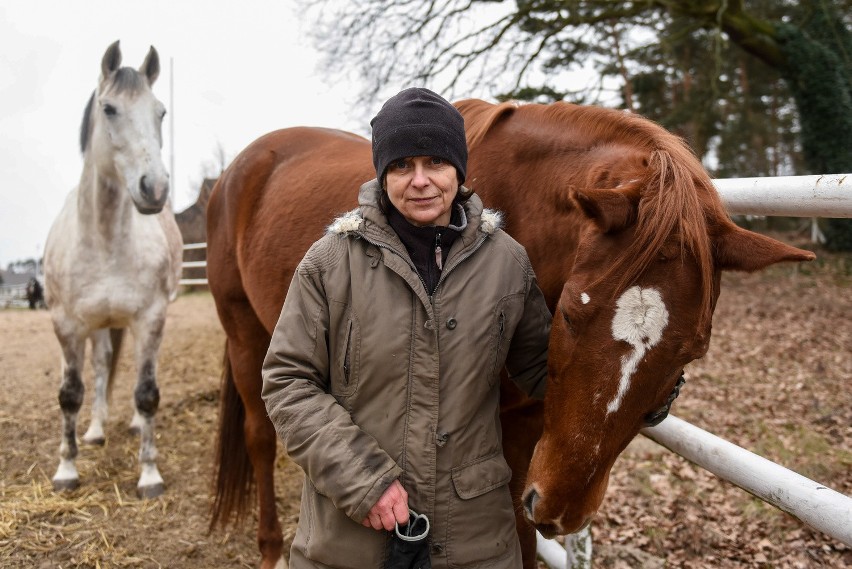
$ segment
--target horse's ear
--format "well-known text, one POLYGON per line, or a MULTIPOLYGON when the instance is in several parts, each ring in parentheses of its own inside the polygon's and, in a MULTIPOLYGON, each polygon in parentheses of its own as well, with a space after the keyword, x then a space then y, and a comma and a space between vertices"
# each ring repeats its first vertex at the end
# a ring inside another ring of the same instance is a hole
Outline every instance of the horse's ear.
POLYGON ((638 188, 627 188, 622 190, 608 189, 600 189, 572 190, 569 195, 578 205, 585 215, 595 222, 603 233, 618 231, 636 222, 640 193, 638 188))
POLYGON ((102 78, 105 79, 109 77, 118 69, 121 63, 122 57, 119 45, 120 40, 117 40, 107 48, 102 60, 102 78))
POLYGON ((160 66, 158 53, 152 45, 139 71, 147 77, 149 86, 152 86, 158 77, 160 72, 160 66))
POLYGON ((817 257, 813 252, 796 248, 766 236, 743 229, 733 224, 725 224, 714 240, 714 255, 716 263, 719 269, 751 272, 763 269, 768 266, 780 262, 812 261, 817 257))

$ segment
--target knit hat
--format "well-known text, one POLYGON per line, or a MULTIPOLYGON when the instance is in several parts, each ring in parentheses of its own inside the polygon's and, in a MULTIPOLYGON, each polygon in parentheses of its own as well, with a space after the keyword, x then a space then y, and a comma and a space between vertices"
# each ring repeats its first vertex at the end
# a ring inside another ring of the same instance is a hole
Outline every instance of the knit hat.
POLYGON ((456 108, 436 93, 424 88, 408 88, 386 101, 379 112, 371 121, 373 160, 378 179, 382 179, 390 163, 399 158, 414 156, 435 156, 449 161, 456 168, 460 185, 465 180, 468 155, 463 118, 456 108))

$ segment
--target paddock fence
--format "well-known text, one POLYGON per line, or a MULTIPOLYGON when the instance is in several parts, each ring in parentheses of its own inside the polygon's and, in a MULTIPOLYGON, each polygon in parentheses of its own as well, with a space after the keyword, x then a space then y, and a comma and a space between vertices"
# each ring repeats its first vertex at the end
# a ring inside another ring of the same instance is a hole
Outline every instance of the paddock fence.
POLYGON ((0 285, 0 308, 21 308, 28 307, 28 302, 26 294, 26 283, 21 284, 7 285, 0 285))
MULTIPOLYGON (((702 468, 795 517, 803 523, 852 547, 852 498, 835 491, 671 415, 656 427, 641 430, 643 435, 702 468)), ((816 218, 852 218, 852 174, 720 179, 712 181, 728 211, 732 215, 797 217, 811 218, 811 235, 813 242, 822 239, 816 218)), ((590 528, 564 537, 564 543, 537 535, 539 556, 551 569, 579 569, 592 567, 593 548, 590 528)), ((183 285, 207 285, 205 279, 181 279, 183 285)), ((206 261, 184 262, 184 268, 206 268, 206 261)), ((206 242, 184 245, 185 250, 206 248, 206 242)))

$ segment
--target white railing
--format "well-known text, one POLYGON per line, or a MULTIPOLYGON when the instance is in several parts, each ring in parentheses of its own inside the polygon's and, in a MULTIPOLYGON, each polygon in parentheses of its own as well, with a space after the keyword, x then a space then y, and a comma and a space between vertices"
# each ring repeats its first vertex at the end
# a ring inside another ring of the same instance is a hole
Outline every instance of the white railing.
MULTIPOLYGON (((795 517, 804 523, 852 547, 852 498, 839 493, 675 417, 671 416, 657 426, 641 431, 643 435, 701 467, 795 517)), ((795 217, 852 218, 852 174, 722 179, 712 181, 730 214, 795 217)), ((564 545, 538 535, 539 557, 553 569, 578 569, 592 567, 592 541, 589 527, 582 531, 565 537, 564 545)))
MULTIPOLYGON (((179 282, 180 285, 191 286, 208 286, 208 281, 206 277, 204 278, 182 278, 179 282)), ((206 261, 185 261, 181 264, 183 269, 194 268, 206 268, 206 261)), ((206 243, 192 243, 183 245, 183 250, 185 251, 189 250, 206 249, 207 245, 206 243)))
POLYGON ((26 292, 26 283, 11 285, 0 285, 0 307, 4 308, 17 307, 28 307, 28 302, 26 292))
POLYGON ((739 214, 771 216, 842 218, 852 218, 852 174, 823 175, 749 178, 721 179, 712 181, 730 214, 739 214))
POLYGON ((734 484, 755 496, 792 515, 807 525, 832 537, 852 548, 852 498, 835 491, 690 424, 674 416, 669 416, 657 426, 641 430, 642 434, 661 445, 721 478, 734 484))

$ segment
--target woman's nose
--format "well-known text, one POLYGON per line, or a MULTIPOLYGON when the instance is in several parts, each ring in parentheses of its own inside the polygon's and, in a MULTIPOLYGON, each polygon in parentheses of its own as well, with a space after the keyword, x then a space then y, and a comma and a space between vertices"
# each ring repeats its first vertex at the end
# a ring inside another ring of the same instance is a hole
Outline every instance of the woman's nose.
POLYGON ((415 164, 413 172, 412 185, 417 187, 421 187, 425 186, 429 184, 429 178, 427 174, 425 169, 422 164, 415 164))

